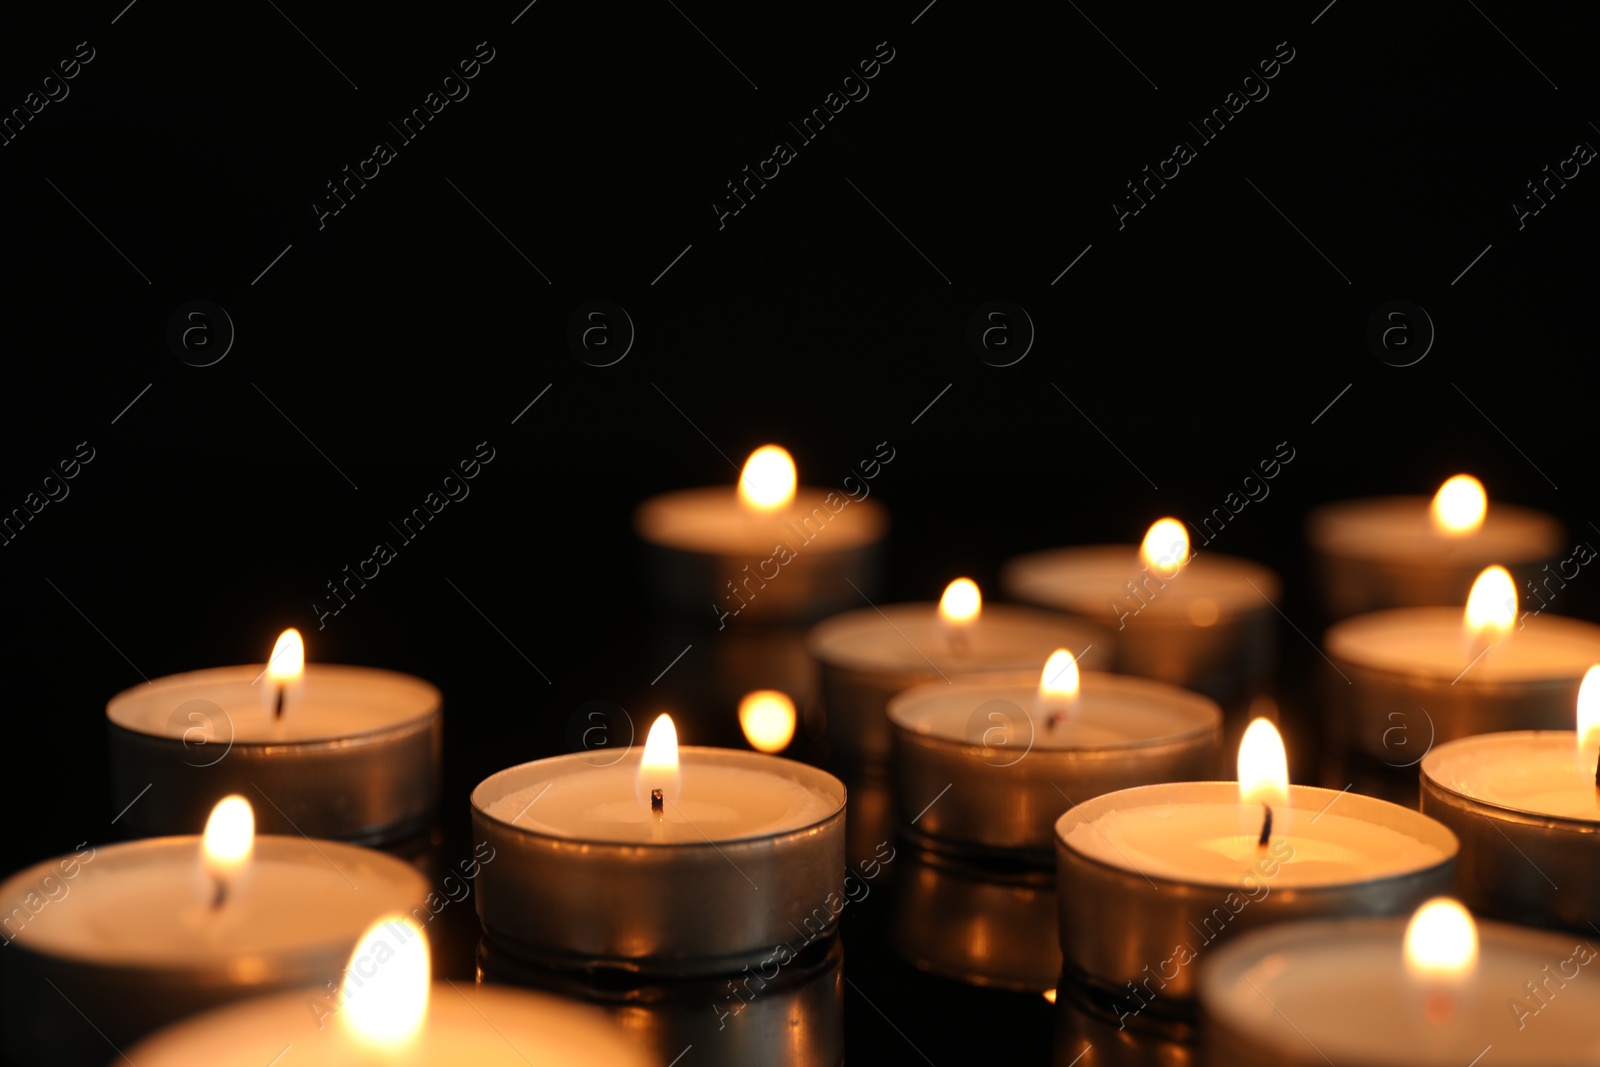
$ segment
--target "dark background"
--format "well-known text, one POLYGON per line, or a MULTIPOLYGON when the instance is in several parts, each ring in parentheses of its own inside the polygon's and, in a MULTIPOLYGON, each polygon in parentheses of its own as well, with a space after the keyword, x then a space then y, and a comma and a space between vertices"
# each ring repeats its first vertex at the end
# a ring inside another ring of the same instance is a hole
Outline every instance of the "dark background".
MULTIPOLYGON (((10 510, 84 440, 96 458, 0 552, 9 708, 1 789, 8 870, 114 836, 102 707, 119 689, 178 670, 263 659, 280 628, 299 625, 315 660, 388 666, 430 678, 446 693, 446 849, 467 856, 467 792, 495 769, 566 749, 570 715, 587 700, 615 701, 639 719, 695 695, 652 680, 685 643, 684 678, 716 638, 704 619, 653 622, 629 513, 652 492, 734 480, 730 464, 768 440, 789 446, 807 484, 833 484, 884 440, 897 451, 873 491, 892 511, 886 596, 927 600, 958 573, 993 587, 1000 563, 1018 551, 1073 542, 1136 540, 1154 517, 1207 513, 1284 440, 1297 457, 1210 547, 1267 561, 1287 578, 1283 612, 1313 639, 1321 628, 1306 582, 1300 524, 1314 504, 1358 495, 1431 491, 1449 473, 1476 472, 1494 498, 1556 512, 1578 540, 1591 526, 1593 229, 1600 196, 1587 166, 1519 231, 1513 200, 1582 141, 1600 145, 1592 70, 1596 13, 1578 5, 1312 3, 1271 6, 817 4, 766 9, 696 3, 455 5, 451 11, 258 3, 111 2, 8 19, 0 40, 0 109, 10 111, 85 40, 95 57, 1 152, 6 387, 0 399, 0 510, 10 510), (484 440, 496 451, 464 501, 451 505, 322 630, 311 603, 484 440), (995 368, 968 348, 968 316, 991 298, 1023 305, 1038 335, 1022 362, 995 368), (1365 341, 1373 309, 1398 298, 1426 307, 1438 338, 1419 364, 1391 367, 1365 341), (638 337, 621 363, 589 366, 568 346, 568 317, 591 298, 626 307, 638 337), (220 363, 189 367, 166 342, 169 317, 196 298, 225 307, 237 336, 220 363), (410 145, 389 130, 483 40, 495 57, 410 145), (812 144, 789 130, 886 40, 895 56, 812 144), (1282 42, 1295 56, 1212 143, 1190 130, 1282 42), (1120 230, 1112 202, 1180 140, 1198 155, 1120 230), (383 139, 398 156, 319 230, 312 202, 383 139), (798 157, 720 229, 712 203, 786 139, 798 157)), ((910 1061, 907 1039, 940 1067, 993 1055, 1040 1063, 1050 1042, 1036 1004, 922 977, 876 945, 872 919, 845 914, 851 1059, 910 1061)), ((1316 654, 1285 627, 1285 674, 1304 679, 1316 654)), ((1551 609, 1593 614, 1592 579, 1578 579, 1551 609)))

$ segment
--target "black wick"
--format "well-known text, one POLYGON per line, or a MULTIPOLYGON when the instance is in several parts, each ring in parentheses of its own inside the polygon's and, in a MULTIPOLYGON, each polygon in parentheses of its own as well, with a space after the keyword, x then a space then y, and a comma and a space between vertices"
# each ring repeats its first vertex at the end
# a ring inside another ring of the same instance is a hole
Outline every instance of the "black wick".
POLYGON ((286 685, 280 684, 277 689, 275 698, 274 721, 280 721, 283 714, 285 703, 285 695, 286 685))
POLYGON ((1258 841, 1258 848, 1265 848, 1268 844, 1273 824, 1273 813, 1270 805, 1263 805, 1264 811, 1264 816, 1258 841))
POLYGON ((651 789, 651 807, 653 812, 659 814, 663 812, 664 806, 664 795, 662 789, 651 789))

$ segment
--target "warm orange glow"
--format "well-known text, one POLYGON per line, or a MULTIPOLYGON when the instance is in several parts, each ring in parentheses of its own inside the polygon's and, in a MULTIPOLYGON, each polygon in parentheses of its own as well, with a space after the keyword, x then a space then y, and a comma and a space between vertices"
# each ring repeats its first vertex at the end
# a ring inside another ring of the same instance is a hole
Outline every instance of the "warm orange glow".
POLYGON ((1069 716, 1075 712, 1078 705, 1081 681, 1079 668, 1071 652, 1065 649, 1057 649, 1048 658, 1041 673, 1035 704, 1036 711, 1047 716, 1046 723, 1052 725, 1059 716, 1050 717, 1052 713, 1064 713, 1069 716))
POLYGON ((794 737, 796 725, 796 710, 793 702, 787 694, 772 690, 756 690, 742 697, 738 710, 739 721, 746 740, 759 752, 776 753, 786 748, 794 737))
POLYGON ((1270 721, 1258 717, 1250 723, 1241 741, 1238 756, 1237 769, 1241 803, 1252 805, 1285 806, 1288 799, 1288 776, 1286 751, 1280 734, 1270 721))
POLYGON ((280 684, 292 684, 298 682, 304 674, 305 656, 303 639, 297 629, 289 628, 280 635, 275 644, 267 665, 267 678, 271 681, 280 684))
POLYGON ((650 809, 652 790, 661 789, 664 801, 673 802, 677 799, 681 784, 677 736, 675 726, 669 714, 662 714, 653 722, 647 737, 636 781, 636 791, 641 804, 650 809))
POLYGON ((1518 605, 1517 591, 1513 580, 1506 568, 1496 565, 1484 570, 1474 582, 1467 601, 1464 617, 1465 630, 1470 642, 1477 645, 1498 643, 1510 633, 1516 621, 1518 605))
POLYGON ((969 578, 958 578, 950 583, 943 592, 938 610, 941 621, 949 625, 961 627, 969 625, 975 621, 981 612, 982 600, 978 586, 969 578))
POLYGON ((1043 991, 1043 997, 1049 1002, 1053 1004, 1057 1002, 1057 990, 1054 988, 1043 991))
POLYGON ((1178 520, 1171 518, 1161 518, 1150 527, 1140 547, 1140 558, 1147 567, 1162 577, 1170 577, 1176 574, 1189 558, 1190 541, 1185 526, 1178 520))
POLYGON ((1437 897, 1426 902, 1416 911, 1407 927, 1404 944, 1405 968, 1414 979, 1431 984, 1459 982, 1469 977, 1476 968, 1478 953, 1478 936, 1473 918, 1462 905, 1448 897, 1437 897))
POLYGON ((1600 762, 1600 664, 1588 668, 1581 682, 1576 703, 1576 724, 1579 753, 1579 769, 1593 771, 1600 762))
POLYGON ((741 502, 752 510, 763 513, 776 511, 786 507, 792 502, 796 494, 797 476, 795 466, 789 453, 779 445, 764 445, 751 454, 742 470, 738 491, 741 502))
POLYGON ((235 794, 224 798, 216 804, 208 818, 203 835, 201 851, 203 870, 215 880, 224 880, 240 874, 248 867, 253 850, 255 831, 255 821, 251 804, 242 796, 235 794))
POLYGON ((395 1052, 412 1043, 427 1017, 432 965, 426 936, 410 916, 392 915, 378 921, 363 934, 351 956, 341 990, 341 1022, 359 1043, 395 1052))
POLYGON ((1474 533, 1481 527, 1485 519, 1487 507, 1487 497, 1483 486, 1477 479, 1469 475, 1462 474, 1451 477, 1442 484, 1432 501, 1430 513, 1434 528, 1442 534, 1456 536, 1474 533))

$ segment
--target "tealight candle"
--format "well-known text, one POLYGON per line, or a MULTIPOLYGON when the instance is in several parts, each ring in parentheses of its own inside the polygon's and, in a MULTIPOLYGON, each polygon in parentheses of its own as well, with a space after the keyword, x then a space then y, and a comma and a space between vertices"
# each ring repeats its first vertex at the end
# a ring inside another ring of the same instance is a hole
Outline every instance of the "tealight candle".
POLYGON ((1341 920, 1294 923, 1252 933, 1219 950, 1203 968, 1199 994, 1203 1010, 1207 1062, 1248 1067, 1325 1067, 1463 1067, 1480 1061, 1510 1067, 1600 1063, 1600 982, 1575 980, 1596 957, 1598 938, 1564 936, 1494 923, 1476 925, 1459 903, 1430 900, 1409 920, 1341 920))
POLYGON ((677 746, 671 717, 661 716, 652 727, 642 753, 632 750, 609 766, 593 766, 582 753, 535 761, 491 775, 471 794, 475 835, 495 847, 497 860, 480 875, 477 907, 487 938, 514 955, 563 970, 613 968, 661 975, 722 974, 761 960, 831 893, 845 863, 845 788, 835 777, 810 766, 755 752, 677 746))
POLYGON ((1508 566, 1519 584, 1534 590, 1534 582, 1554 579, 1561 585, 1577 571, 1557 577, 1548 571, 1560 556, 1566 533, 1559 521, 1546 513, 1496 502, 1491 508, 1481 482, 1464 473, 1448 479, 1433 497, 1407 496, 1362 499, 1326 505, 1310 513, 1306 526, 1318 588, 1330 617, 1336 619, 1392 608, 1462 604, 1476 575, 1494 562, 1508 566))
POLYGON ((1075 802, 1115 790, 1156 782, 1214 778, 1222 739, 1222 709, 1203 696, 1150 680, 1080 670, 1069 650, 1057 649, 1041 671, 974 675, 951 684, 935 681, 897 695, 887 707, 897 740, 896 773, 899 806, 912 834, 924 835, 930 845, 1019 854, 1044 865, 1053 865, 1055 820, 1075 802))
POLYGON ((1584 676, 1577 701, 1577 731, 1533 731, 1487 734, 1453 741, 1433 749, 1421 762, 1421 810, 1450 827, 1461 840, 1461 856, 1457 871, 1457 895, 1477 912, 1514 922, 1589 931, 1600 916, 1600 885, 1594 874, 1600 867, 1600 667, 1591 666, 1584 676))
POLYGON ((172 1020, 242 997, 323 981, 339 969, 366 927, 380 914, 419 905, 429 893, 427 883, 415 869, 390 856, 349 845, 300 837, 254 836, 252 811, 243 797, 219 802, 203 836, 167 837, 108 846, 27 868, 0 885, 1 927, 11 949, 5 955, 11 1024, 4 1031, 10 1060, 22 1062, 105 1064, 108 1040, 118 1048, 172 1020))
MULTIPOLYGON (((651 550, 650 571, 660 601, 684 615, 711 614, 722 630, 735 616, 744 621, 809 620, 855 603, 860 595, 851 583, 870 595, 877 586, 880 548, 888 526, 887 509, 868 499, 866 482, 847 475, 843 491, 798 487, 794 462, 783 448, 769 444, 752 453, 741 472, 737 492, 720 486, 670 492, 646 500, 634 514, 634 529, 651 550)), ((880 454, 862 465, 876 475, 887 460, 880 454)))
POLYGON ((1408 751, 1474 734, 1517 729, 1558 729, 1570 724, 1579 684, 1587 666, 1600 660, 1600 625, 1545 614, 1518 621, 1516 592, 1509 573, 1497 566, 1483 571, 1469 595, 1466 610, 1437 607, 1402 608, 1360 616, 1334 624, 1325 634, 1325 654, 1344 677, 1329 681, 1333 729, 1348 732, 1356 749, 1379 759, 1393 760, 1398 729, 1407 734, 1408 751))
POLYGON ((350 957, 337 1003, 329 1005, 326 989, 312 989, 243 1001, 170 1026, 128 1051, 128 1061, 144 1067, 263 1067, 286 1055, 285 1067, 346 1067, 392 1065, 470 1064, 474 1067, 590 1067, 595 1064, 642 1067, 653 1061, 598 1011, 572 1001, 505 988, 430 981, 430 964, 425 936, 411 919, 392 915, 367 931, 350 957))
POLYGON ((978 586, 964 577, 951 582, 938 605, 917 603, 865 608, 828 619, 813 628, 807 638, 808 650, 820 666, 826 733, 837 754, 852 763, 881 766, 889 762, 893 738, 885 708, 893 696, 920 683, 937 680, 948 683, 961 675, 1006 670, 1034 670, 1057 647, 1077 649, 1079 661, 1088 668, 1109 666, 1113 641, 1101 628, 1053 613, 1009 605, 984 605, 978 586))
POLYGON ((1280 598, 1280 582, 1271 570, 1253 562, 1216 553, 1192 554, 1186 527, 1168 517, 1153 524, 1140 546, 1104 545, 1055 549, 1022 556, 1007 563, 1002 571, 1002 586, 1010 597, 1083 617, 1116 633, 1116 671, 1152 678, 1198 691, 1228 706, 1244 703, 1266 689, 1276 658, 1276 614, 1272 604, 1280 598))
POLYGON ((156 835, 198 832, 217 799, 233 792, 255 801, 262 831, 378 844, 398 841, 422 830, 433 815, 439 795, 441 704, 439 690, 421 679, 384 670, 306 663, 300 634, 292 628, 281 637, 266 668, 256 665, 216 668, 169 676, 123 691, 108 702, 113 799, 130 834, 156 835))
POLYGON ((1289 919, 1346 914, 1386 915, 1409 910, 1426 897, 1447 891, 1458 844, 1448 828, 1416 812, 1368 797, 1288 783, 1282 740, 1265 720, 1254 721, 1240 745, 1239 782, 1169 783, 1126 789, 1081 802, 1063 815, 1056 824, 1060 934, 1068 971, 1121 997, 1131 1015, 1157 996, 1182 1002, 1194 994, 1193 962, 1206 947, 1246 930, 1289 919))

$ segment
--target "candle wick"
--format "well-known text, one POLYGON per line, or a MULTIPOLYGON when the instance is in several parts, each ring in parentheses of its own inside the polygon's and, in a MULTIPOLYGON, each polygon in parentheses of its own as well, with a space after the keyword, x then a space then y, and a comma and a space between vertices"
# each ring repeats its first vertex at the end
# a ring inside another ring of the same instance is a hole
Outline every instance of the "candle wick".
POLYGON ((1264 816, 1258 840, 1258 848, 1266 848, 1269 842, 1273 824, 1273 813, 1270 805, 1263 805, 1264 816))
POLYGON ((1595 777, 1595 782, 1597 790, 1600 790, 1600 758, 1597 758, 1596 772, 1595 777))
POLYGON ((651 810, 659 815, 663 813, 664 807, 664 794, 662 790, 658 788, 651 790, 651 810))
POLYGON ((285 693, 287 686, 280 684, 277 688, 275 699, 274 716, 274 722, 281 721, 285 704, 285 693))
POLYGON ((1053 731, 1065 718, 1065 713, 1059 710, 1054 710, 1047 715, 1045 722, 1047 730, 1053 731))
POLYGON ((216 912, 222 908, 227 896, 227 884, 225 880, 219 876, 214 879, 215 892, 211 904, 211 909, 216 912))

